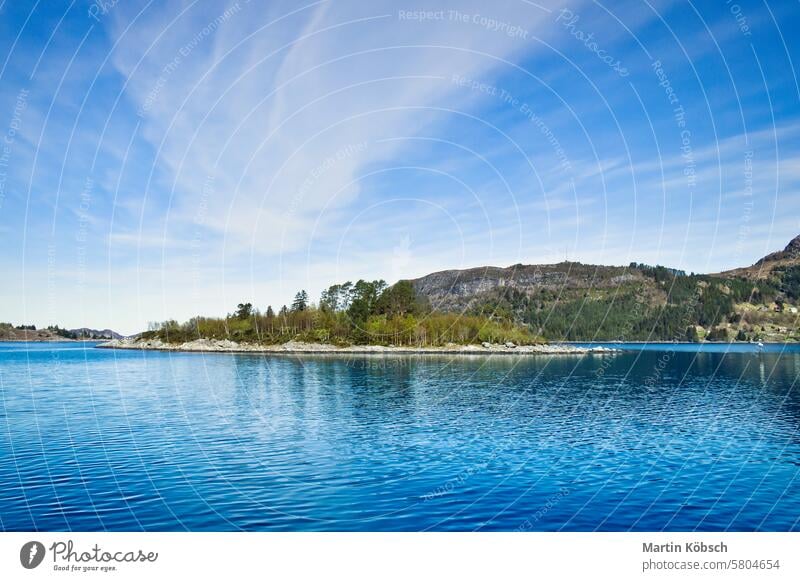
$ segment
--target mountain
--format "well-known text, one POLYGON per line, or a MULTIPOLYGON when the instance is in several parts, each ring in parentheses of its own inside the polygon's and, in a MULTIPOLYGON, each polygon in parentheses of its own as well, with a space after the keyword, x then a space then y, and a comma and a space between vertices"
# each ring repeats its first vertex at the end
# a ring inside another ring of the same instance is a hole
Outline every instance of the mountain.
POLYGON ((493 318, 512 320, 551 340, 671 340, 702 339, 776 340, 799 339, 794 311, 800 295, 800 237, 796 237, 783 251, 770 254, 752 266, 716 274, 696 275, 664 267, 633 263, 626 267, 593 265, 569 262, 547 265, 516 265, 505 268, 487 267, 436 272, 410 281, 417 295, 436 311, 487 315, 493 318))
POLYGON ((122 339, 124 336, 110 329, 106 329, 100 330, 83 327, 83 328, 70 329, 69 332, 75 334, 80 339, 122 339))
POLYGON ((775 276, 780 276, 788 270, 800 265, 800 236, 793 239, 782 251, 772 253, 764 257, 751 266, 739 268, 719 273, 719 276, 728 277, 739 277, 757 280, 761 280, 768 279, 775 276))
POLYGON ((787 245, 783 251, 773 253, 763 258, 760 262, 764 262, 787 261, 787 260, 794 261, 798 260, 800 257, 800 236, 797 236, 787 245))

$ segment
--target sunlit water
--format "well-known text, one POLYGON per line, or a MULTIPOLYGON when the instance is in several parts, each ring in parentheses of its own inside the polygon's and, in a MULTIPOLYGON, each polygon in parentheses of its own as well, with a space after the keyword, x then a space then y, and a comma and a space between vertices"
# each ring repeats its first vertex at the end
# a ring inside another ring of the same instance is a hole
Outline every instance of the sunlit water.
POLYGON ((800 366, 798 348, 741 353, 681 352, 668 344, 656 350, 585 356, 401 357, 394 356, 314 357, 112 351, 75 344, 0 343, 0 528, 7 530, 578 530, 796 530, 800 528, 800 399, 796 385, 800 366))

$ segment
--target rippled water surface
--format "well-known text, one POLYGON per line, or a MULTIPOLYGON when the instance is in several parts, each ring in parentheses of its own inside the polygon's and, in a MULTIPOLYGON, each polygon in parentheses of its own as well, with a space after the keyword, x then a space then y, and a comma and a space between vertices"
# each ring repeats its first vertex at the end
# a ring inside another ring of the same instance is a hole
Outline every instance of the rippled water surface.
POLYGON ((637 351, 590 356, 398 357, 394 356, 312 357, 110 351, 77 344, 0 343, 0 524, 3 530, 738 530, 800 530, 800 400, 797 387, 800 358, 796 348, 760 353, 637 351))

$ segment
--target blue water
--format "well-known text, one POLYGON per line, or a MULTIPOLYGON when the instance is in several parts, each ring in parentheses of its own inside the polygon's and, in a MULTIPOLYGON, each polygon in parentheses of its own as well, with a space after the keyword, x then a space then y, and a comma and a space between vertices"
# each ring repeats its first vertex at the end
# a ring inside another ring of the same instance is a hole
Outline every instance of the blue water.
POLYGON ((77 344, 0 344, 0 528, 7 530, 368 530, 504 530, 577 531, 674 530, 800 530, 800 397, 796 386, 800 365, 798 347, 763 353, 677 352, 668 344, 658 351, 641 350, 589 356, 400 357, 396 356, 310 357, 108 351, 77 344))

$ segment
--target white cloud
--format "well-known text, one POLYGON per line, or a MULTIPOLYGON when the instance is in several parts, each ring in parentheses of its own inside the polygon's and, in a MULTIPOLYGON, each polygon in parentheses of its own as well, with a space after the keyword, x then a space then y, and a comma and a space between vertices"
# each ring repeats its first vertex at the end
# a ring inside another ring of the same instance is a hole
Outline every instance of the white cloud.
POLYGON ((391 2, 325 2, 300 10, 293 3, 262 5, 240 2, 209 34, 202 33, 226 11, 203 4, 184 11, 183 5, 152 6, 139 22, 128 28, 133 11, 115 10, 114 40, 119 42, 113 61, 128 79, 130 99, 138 106, 147 103, 142 132, 157 148, 162 180, 152 184, 152 190, 175 189, 170 219, 176 228, 188 223, 197 210, 199 193, 207 176, 215 176, 214 193, 207 201, 206 226, 227 235, 226 242, 233 253, 255 249, 260 256, 306 248, 319 212, 350 204, 360 192, 358 182, 351 184, 359 169, 397 154, 398 142, 375 143, 382 138, 411 134, 437 117, 423 107, 446 100, 456 89, 449 80, 454 73, 476 76, 531 45, 522 40, 488 28, 480 22, 450 20, 450 9, 466 15, 490 14, 497 22, 508 22, 532 32, 548 13, 520 2, 487 8, 485 3, 441 2, 434 9, 443 11, 444 21, 421 22, 398 18, 398 10, 414 10, 391 2), (359 144, 367 145, 353 155, 341 155, 359 144), (326 159, 333 157, 337 162, 324 167, 326 159))

